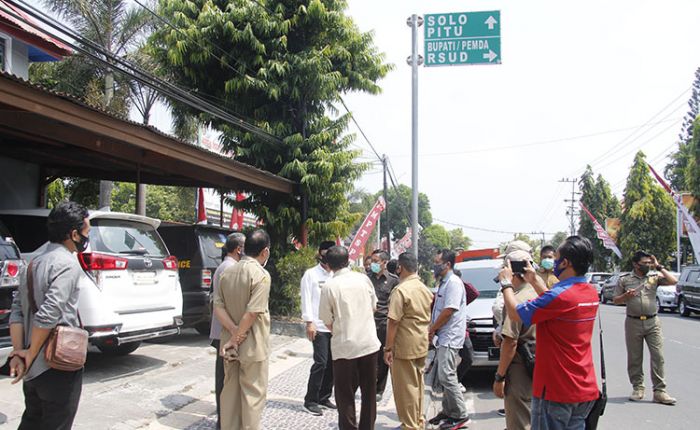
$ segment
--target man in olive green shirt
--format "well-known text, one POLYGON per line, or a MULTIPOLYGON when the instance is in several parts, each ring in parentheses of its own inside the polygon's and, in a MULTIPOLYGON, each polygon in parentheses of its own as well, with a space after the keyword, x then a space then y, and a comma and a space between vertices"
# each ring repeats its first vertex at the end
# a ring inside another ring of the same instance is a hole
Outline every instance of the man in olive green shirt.
MULTIPOLYGON (((496 396, 505 399, 506 428, 516 430, 530 430, 531 424, 532 376, 527 369, 522 357, 518 352, 518 346, 528 342, 535 342, 535 325, 524 326, 522 322, 513 320, 506 314, 502 326, 502 341, 500 347, 500 357, 493 389, 496 396)), ((511 274, 509 269, 504 269, 506 280, 511 282, 517 303, 523 303, 538 297, 536 290, 526 281, 524 273, 511 274)), ((524 261, 532 263, 530 254, 523 251, 515 251, 505 256, 509 268, 509 262, 524 261)), ((530 272, 530 276, 535 276, 530 272)))
POLYGON ((399 255, 397 273, 399 277, 399 283, 392 291, 389 298, 387 332, 383 359, 390 368, 395 403, 402 430, 416 430, 425 428, 425 421, 423 415, 423 394, 424 388, 423 371, 428 350, 428 332, 431 316, 432 293, 421 281, 417 274, 418 264, 416 257, 410 251, 399 255))
POLYGON ((270 238, 264 230, 257 230, 247 235, 244 248, 245 256, 235 265, 225 270, 221 277, 214 299, 214 314, 222 325, 220 354, 224 356, 224 384, 221 396, 221 425, 223 430, 258 430, 266 399, 268 378, 270 322, 268 303, 270 290, 270 275, 264 268, 270 256, 270 238))
POLYGON ((667 393, 664 377, 663 337, 660 319, 657 315, 656 300, 656 292, 661 278, 668 284, 673 284, 677 282, 676 278, 662 266, 658 262, 654 256, 642 251, 637 251, 632 258, 634 271, 625 276, 621 276, 613 294, 613 303, 618 304, 626 304, 625 335, 626 339, 628 362, 628 376, 634 388, 629 400, 640 401, 644 399, 643 347, 646 340, 650 353, 651 373, 654 393, 653 402, 669 405, 674 405, 677 401, 667 393), (651 269, 655 269, 659 274, 652 275, 648 274, 651 269))

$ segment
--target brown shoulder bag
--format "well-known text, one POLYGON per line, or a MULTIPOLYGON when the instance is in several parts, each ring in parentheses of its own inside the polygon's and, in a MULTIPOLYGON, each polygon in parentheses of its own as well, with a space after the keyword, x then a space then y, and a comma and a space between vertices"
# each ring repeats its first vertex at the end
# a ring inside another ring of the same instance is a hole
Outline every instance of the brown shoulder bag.
MULTIPOLYGON (((52 329, 46 342, 44 356, 48 366, 54 369, 64 371, 76 371, 83 368, 86 360, 88 341, 88 332, 79 327, 75 327, 59 325, 52 329)), ((30 263, 27 272, 27 281, 29 300, 32 313, 36 314, 38 310, 34 297, 33 282, 33 271, 32 263, 30 263)))

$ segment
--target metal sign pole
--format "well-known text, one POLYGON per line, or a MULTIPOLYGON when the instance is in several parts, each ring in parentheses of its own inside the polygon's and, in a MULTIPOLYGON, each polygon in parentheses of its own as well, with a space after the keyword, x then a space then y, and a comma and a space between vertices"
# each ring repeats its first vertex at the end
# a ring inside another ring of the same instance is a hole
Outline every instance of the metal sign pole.
POLYGON ((423 18, 413 14, 408 20, 407 24, 412 28, 412 53, 409 62, 412 68, 412 206, 411 210, 412 238, 412 246, 414 255, 418 257, 418 157, 418 67, 422 63, 422 59, 418 54, 418 27, 423 24, 423 18))

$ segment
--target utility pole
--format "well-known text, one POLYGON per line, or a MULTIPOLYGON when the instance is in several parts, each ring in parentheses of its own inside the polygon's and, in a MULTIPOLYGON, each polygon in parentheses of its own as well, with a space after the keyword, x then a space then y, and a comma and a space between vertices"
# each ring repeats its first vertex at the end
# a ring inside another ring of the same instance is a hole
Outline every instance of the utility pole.
POLYGON ((423 63, 423 58, 418 53, 418 27, 423 24, 423 18, 413 14, 407 21, 407 25, 411 27, 412 31, 412 55, 407 59, 412 69, 412 204, 411 213, 412 243, 413 253, 417 258, 418 254, 418 177, 418 67, 423 63))
POLYGON ((540 235, 542 236, 541 243, 541 248, 545 246, 546 241, 545 234, 544 232, 532 232, 529 234, 536 235, 540 235))
POLYGON ((565 202, 569 203, 569 207, 567 210, 567 214, 570 218, 570 235, 576 235, 576 226, 575 217, 577 214, 575 206, 578 201, 576 198, 576 195, 581 193, 576 192, 575 187, 579 180, 575 179, 563 178, 558 182, 565 183, 570 183, 572 187, 571 194, 571 199, 564 199, 565 202))
POLYGON ((391 232, 389 220, 389 214, 388 191, 387 179, 388 169, 388 160, 386 154, 383 154, 382 158, 383 170, 383 196, 385 201, 384 220, 381 227, 384 227, 385 236, 387 241, 387 252, 391 257, 391 242, 390 240, 391 232))

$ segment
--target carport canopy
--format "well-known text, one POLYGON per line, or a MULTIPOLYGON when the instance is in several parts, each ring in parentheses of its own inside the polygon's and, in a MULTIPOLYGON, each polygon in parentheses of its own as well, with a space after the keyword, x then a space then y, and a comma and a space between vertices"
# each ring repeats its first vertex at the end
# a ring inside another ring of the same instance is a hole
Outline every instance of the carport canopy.
POLYGON ((0 154, 6 157, 40 165, 46 178, 77 177, 150 184, 215 188, 229 190, 271 191, 288 194, 296 192, 296 184, 289 180, 179 140, 160 132, 154 128, 118 118, 87 105, 67 95, 58 94, 6 74, 0 74, 0 154))

